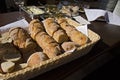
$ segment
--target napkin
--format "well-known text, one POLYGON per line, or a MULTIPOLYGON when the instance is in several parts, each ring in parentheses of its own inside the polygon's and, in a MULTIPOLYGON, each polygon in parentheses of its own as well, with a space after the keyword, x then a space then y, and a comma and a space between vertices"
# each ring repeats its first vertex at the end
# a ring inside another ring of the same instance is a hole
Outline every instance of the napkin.
POLYGON ((74 28, 78 29, 77 30, 81 32, 87 36, 88 36, 88 28, 87 23, 86 25, 82 25, 74 28))
POLYGON ((119 25, 120 26, 120 17, 117 15, 109 11, 106 11, 106 10, 101 10, 101 9, 84 9, 85 13, 86 14, 88 21, 94 21, 94 20, 98 20, 99 19, 100 20, 101 17, 102 17, 102 19, 101 20, 103 21, 103 19, 104 19, 104 21, 106 21, 109 24, 119 25), (104 17, 104 18, 103 18, 104 17))
POLYGON ((107 23, 111 24, 118 25, 120 26, 120 16, 119 16, 114 13, 108 12, 108 16, 109 22, 107 23))
POLYGON ((88 26, 87 25, 91 23, 85 19, 79 15, 79 16, 72 17, 76 20, 74 21, 77 21, 80 25, 75 27, 77 30, 81 32, 87 36, 88 36, 88 26))
POLYGON ((21 20, 16 21, 8 24, 0 27, 0 33, 4 32, 10 29, 10 28, 21 27, 25 29, 28 27, 28 23, 25 19, 21 19, 21 20))
POLYGON ((82 25, 90 24, 91 23, 82 17, 80 16, 76 16, 74 17, 73 18, 82 25))

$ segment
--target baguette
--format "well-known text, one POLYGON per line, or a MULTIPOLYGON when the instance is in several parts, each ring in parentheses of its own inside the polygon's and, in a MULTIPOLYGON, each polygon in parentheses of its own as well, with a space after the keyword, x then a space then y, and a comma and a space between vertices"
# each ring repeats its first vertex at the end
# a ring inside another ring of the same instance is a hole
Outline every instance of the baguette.
POLYGON ((42 31, 44 31, 44 28, 42 23, 41 22, 40 24, 38 19, 34 19, 36 20, 33 20, 30 22, 29 29, 31 36, 35 41, 35 38, 36 34, 42 31), (33 27, 34 26, 36 27, 33 27))
POLYGON ((83 45, 87 43, 88 41, 88 37, 84 34, 77 30, 74 26, 70 25, 67 21, 67 19, 63 18, 58 18, 57 21, 63 29, 64 29, 71 40, 72 41, 79 45, 83 45))
POLYGON ((31 54, 36 51, 37 45, 32 39, 27 32, 28 31, 26 31, 23 29, 19 27, 15 27, 17 28, 13 28, 9 30, 9 35, 12 40, 14 45, 18 47, 21 52, 23 56, 23 59, 26 61, 31 54))
POLYGON ((36 21, 34 20, 30 22, 29 29, 30 35, 33 36, 31 37, 35 39, 35 40, 41 48, 42 48, 44 53, 50 58, 52 58, 60 54, 61 54, 61 49, 58 43, 44 31, 43 27, 44 27, 42 24, 43 23, 39 21, 39 23, 37 19, 36 21), (40 24, 42 25, 36 26, 34 25, 36 24, 40 24), (36 32, 37 30, 37 34, 36 32))
POLYGON ((61 28, 55 21, 54 18, 46 18, 48 19, 44 20, 44 23, 43 21, 45 28, 46 32, 52 37, 59 43, 62 43, 68 41, 68 37, 64 30, 62 29, 61 28))

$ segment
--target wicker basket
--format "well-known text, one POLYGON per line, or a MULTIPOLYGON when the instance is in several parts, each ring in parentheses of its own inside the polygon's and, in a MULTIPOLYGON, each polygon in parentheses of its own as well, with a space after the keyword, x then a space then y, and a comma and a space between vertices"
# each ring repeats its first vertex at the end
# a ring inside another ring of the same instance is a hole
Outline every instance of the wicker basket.
POLYGON ((88 36, 90 39, 92 41, 78 48, 74 53, 69 53, 71 54, 66 53, 62 54, 51 59, 45 61, 39 65, 32 67, 28 67, 24 69, 14 72, 5 74, 0 74, 0 80, 26 80, 34 77, 43 73, 59 66, 69 62, 82 56, 87 54, 98 40, 100 39, 100 36, 92 31, 88 29, 88 36))

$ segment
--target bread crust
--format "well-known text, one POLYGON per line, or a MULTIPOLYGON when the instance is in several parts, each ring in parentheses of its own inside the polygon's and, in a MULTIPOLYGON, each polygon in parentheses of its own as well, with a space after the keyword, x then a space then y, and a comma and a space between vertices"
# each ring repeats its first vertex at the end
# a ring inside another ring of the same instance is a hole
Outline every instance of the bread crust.
POLYGON ((43 21, 45 28, 46 32, 52 37, 59 43, 62 43, 68 41, 69 39, 66 33, 63 29, 61 29, 60 25, 56 22, 55 22, 54 18, 48 18, 43 21))
POLYGON ((23 28, 17 27, 15 28, 13 28, 9 30, 9 35, 12 40, 13 44, 17 47, 18 47, 18 48, 21 52, 23 56, 23 57, 25 60, 26 61, 30 55, 34 52, 35 52, 36 48, 37 48, 37 44, 34 42, 30 36, 27 31, 26 32, 23 28))
MULTIPOLYGON (((60 54, 61 54, 61 49, 58 43, 50 36, 43 30, 45 29, 43 29, 45 27, 42 25, 38 26, 32 25, 35 24, 36 24, 36 23, 33 22, 35 22, 35 21, 36 20, 30 22, 30 24, 29 29, 30 27, 29 31, 31 34, 31 36, 33 32, 34 34, 38 29, 39 31, 38 30, 39 33, 34 36, 33 36, 35 40, 38 44, 43 50, 44 53, 47 54, 48 57, 51 58, 52 58, 60 54), (37 29, 30 28, 33 27, 37 29), (43 27, 42 29, 41 26, 42 27, 43 27)), ((38 24, 42 24, 43 23, 39 21, 38 23, 37 21, 37 25, 38 24)))
POLYGON ((83 45, 87 43, 88 41, 88 37, 84 34, 76 29, 74 26, 70 25, 67 21, 67 19, 63 18, 58 18, 57 21, 63 29, 64 29, 71 40, 72 41, 76 43, 76 44, 83 45))

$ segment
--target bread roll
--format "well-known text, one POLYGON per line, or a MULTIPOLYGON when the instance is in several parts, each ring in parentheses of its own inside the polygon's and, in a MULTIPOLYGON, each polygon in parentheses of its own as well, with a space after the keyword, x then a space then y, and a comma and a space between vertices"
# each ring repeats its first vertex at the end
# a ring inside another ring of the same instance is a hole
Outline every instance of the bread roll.
POLYGON ((55 22, 54 18, 46 18, 48 19, 44 20, 44 23, 43 21, 45 28, 46 32, 55 39, 58 43, 62 43, 66 41, 68 41, 68 37, 64 30, 61 29, 59 25, 55 22))
POLYGON ((23 29, 19 27, 15 27, 17 28, 13 28, 9 30, 9 34, 11 39, 12 39, 14 45, 17 46, 22 53, 24 60, 26 61, 30 55, 34 52, 35 52, 35 51, 37 47, 37 45, 32 39, 27 32, 28 31, 26 31, 23 29))
POLYGON ((66 32, 69 37, 70 37, 71 41, 75 42, 76 44, 83 45, 87 43, 88 41, 88 37, 76 29, 75 28, 75 27, 69 24, 65 18, 61 18, 57 19, 57 21, 66 32))
POLYGON ((47 60, 49 58, 46 56, 47 55, 42 52, 36 52, 32 54, 27 61, 28 66, 33 66, 38 65, 43 61, 47 60))
POLYGON ((63 44, 61 45, 65 52, 66 51, 76 51, 74 50, 78 47, 77 46, 74 42, 63 42, 65 43, 61 43, 63 44))
POLYGON ((61 50, 59 44, 51 37, 45 32, 43 28, 44 26, 43 27, 42 22, 38 21, 40 22, 35 22, 35 19, 33 24, 33 21, 30 22, 29 29, 30 35, 33 36, 31 37, 35 39, 35 40, 38 44, 43 50, 45 54, 48 54, 46 55, 50 58, 52 58, 60 54, 61 54, 61 50), (38 26, 36 26, 34 25, 37 24, 42 24, 38 26))
POLYGON ((4 73, 8 73, 13 71, 15 67, 15 63, 11 62, 2 62, 1 64, 1 68, 4 73))

